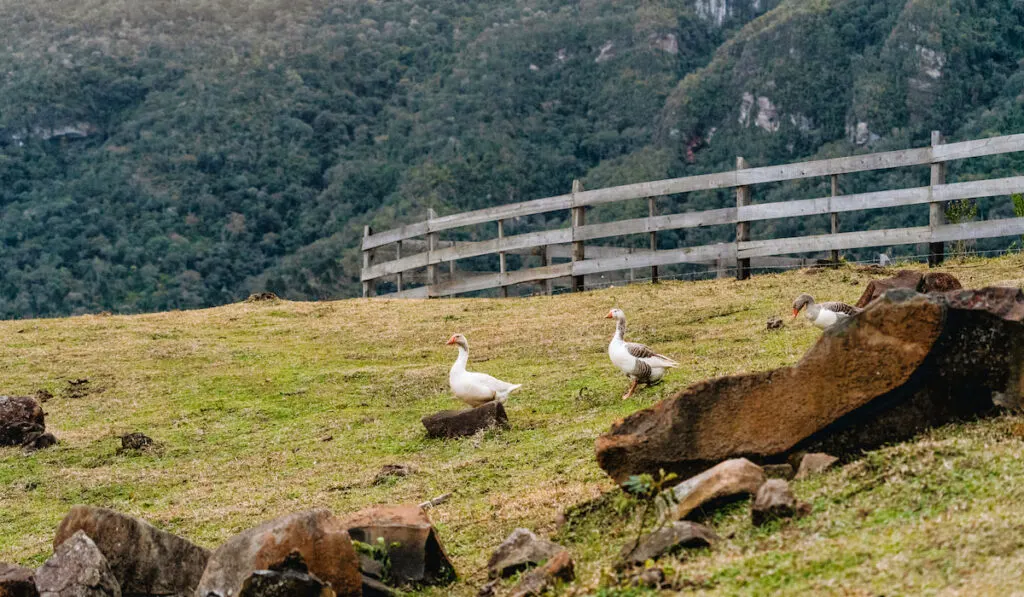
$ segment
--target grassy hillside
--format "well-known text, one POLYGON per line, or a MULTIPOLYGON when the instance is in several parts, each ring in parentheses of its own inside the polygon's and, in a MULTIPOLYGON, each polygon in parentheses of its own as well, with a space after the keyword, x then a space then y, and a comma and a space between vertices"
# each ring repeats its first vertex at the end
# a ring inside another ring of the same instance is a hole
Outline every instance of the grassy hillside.
MULTIPOLYGON (((582 586, 596 587, 632 526, 630 513, 617 514, 605 494, 618 492, 594 462, 593 442, 614 420, 701 379, 792 364, 820 334, 802 319, 774 333, 764 330, 768 317, 786 314, 794 295, 803 290, 822 298, 854 301, 874 273, 845 268, 761 276, 743 283, 732 280, 635 286, 571 295, 502 300, 283 302, 242 303, 210 310, 138 315, 0 322, 0 376, 3 394, 28 394, 46 388, 56 396, 45 404, 49 427, 61 438, 60 446, 25 457, 16 449, 0 449, 0 560, 35 565, 47 557, 56 523, 74 503, 88 503, 131 513, 210 547, 257 522, 291 511, 324 506, 341 514, 374 503, 421 501, 452 491, 454 497, 431 513, 462 578, 454 594, 471 596, 486 574, 481 570, 491 550, 517 525, 552 534, 559 512, 598 497, 593 513, 575 518, 555 536, 576 554, 582 586), (472 367, 525 385, 507 404, 513 428, 459 441, 426 440, 419 418, 459 404, 447 394, 447 371, 456 354, 443 343, 453 331, 468 335, 472 367), (626 381, 613 370, 604 351, 613 327, 603 316, 613 304, 627 311, 631 335, 677 357, 684 365, 661 386, 622 402, 626 381), (120 434, 138 431, 155 438, 159 447, 143 454, 117 454, 120 434), (417 474, 373 485, 382 464, 415 465, 417 474), (89 379, 72 390, 69 380, 89 379)), ((675 564, 681 582, 710 593, 762 593, 777 589, 839 594, 932 592, 944 587, 981 594, 1018 586, 1024 551, 1020 522, 1024 509, 1024 463, 1019 456, 1024 418, 1009 417, 940 429, 915 442, 874 452, 822 478, 794 484, 797 496, 814 504, 814 514, 796 524, 753 531, 741 506, 714 521, 723 535, 736 531, 721 549, 675 564)), ((944 267, 970 287, 996 283, 1024 286, 1024 255, 961 262, 944 267)))

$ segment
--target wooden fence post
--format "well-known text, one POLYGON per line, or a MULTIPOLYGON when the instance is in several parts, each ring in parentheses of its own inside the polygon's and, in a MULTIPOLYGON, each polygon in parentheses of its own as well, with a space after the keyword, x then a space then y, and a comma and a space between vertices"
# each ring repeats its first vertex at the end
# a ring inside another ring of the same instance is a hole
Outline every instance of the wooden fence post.
MULTIPOLYGON (((749 186, 740 186, 736 188, 736 205, 738 209, 749 204, 751 194, 749 186)), ((748 278, 750 273, 750 259, 741 259, 737 256, 736 267, 736 278, 739 280, 744 280, 748 278)), ((737 252, 741 242, 750 240, 749 235, 749 222, 737 221, 736 230, 736 236, 737 252)), ((742 157, 737 157, 736 162, 736 170, 747 169, 749 166, 746 160, 742 157)))
MULTIPOLYGON (((544 245, 539 248, 539 253, 541 260, 541 267, 546 267, 551 264, 551 257, 549 251, 549 245, 544 245)), ((541 281, 542 288, 544 289, 544 294, 549 295, 553 294, 552 287, 552 279, 546 279, 541 281)))
MULTIPOLYGON (((400 271, 397 274, 396 282, 397 292, 401 293, 403 290, 404 273, 400 271)), ((402 242, 400 239, 396 244, 396 260, 401 259, 402 257, 402 242)))
MULTIPOLYGON (((362 282, 362 296, 365 298, 372 296, 375 289, 375 285, 373 280, 367 280, 362 282)), ((373 249, 363 249, 363 271, 367 270, 372 264, 374 251, 373 249)), ((372 228, 367 224, 364 228, 364 240, 372 234, 372 228)))
MULTIPOLYGON (((653 197, 648 197, 649 218, 654 218, 657 214, 655 198, 653 197)), ((650 249, 652 252, 657 250, 657 232, 652 230, 649 234, 650 240, 650 249)), ((658 266, 651 266, 651 278, 652 284, 657 284, 659 280, 658 271, 658 266)))
MULTIPOLYGON (((427 284, 429 288, 438 284, 438 269, 436 264, 430 263, 427 267, 427 284)), ((435 231, 427 234, 428 246, 428 261, 433 260, 433 252, 436 251, 438 242, 438 235, 435 231)), ((434 209, 428 208, 428 230, 429 228, 429 221, 437 217, 437 215, 434 209)), ((428 289, 428 297, 430 292, 428 289)))
MULTIPOLYGON (((830 214, 831 226, 831 234, 835 235, 839 233, 839 218, 838 213, 833 212, 830 214)), ((831 196, 836 197, 840 195, 839 188, 838 175, 834 173, 831 177, 831 196)), ((834 264, 838 264, 840 259, 840 254, 838 249, 833 249, 830 253, 830 259, 834 264)))
MULTIPOLYGON (((503 298, 508 298, 508 288, 504 283, 504 276, 506 273, 506 255, 505 251, 499 251, 499 270, 502 277, 502 283, 500 287, 500 293, 503 298)), ((504 238, 504 220, 501 219, 497 220, 498 232, 498 238, 500 239, 504 238)))
MULTIPOLYGON (((581 227, 585 225, 585 207, 579 206, 575 206, 575 195, 583 191, 583 186, 581 181, 577 179, 572 182, 572 192, 573 196, 571 212, 571 223, 574 241, 572 247, 572 262, 582 261, 585 259, 584 240, 576 241, 576 228, 581 227)), ((577 292, 584 290, 584 276, 574 276, 572 278, 572 291, 577 292)))
MULTIPOLYGON (((945 205, 941 202, 931 202, 929 206, 929 226, 933 231, 938 227, 947 223, 945 211, 945 205)), ((945 162, 938 162, 932 161, 930 175, 930 187, 945 184, 946 166, 945 162)), ((928 265, 932 267, 940 265, 944 259, 944 242, 931 242, 929 246, 928 265)), ((936 147, 944 142, 940 131, 931 131, 931 146, 936 147)))

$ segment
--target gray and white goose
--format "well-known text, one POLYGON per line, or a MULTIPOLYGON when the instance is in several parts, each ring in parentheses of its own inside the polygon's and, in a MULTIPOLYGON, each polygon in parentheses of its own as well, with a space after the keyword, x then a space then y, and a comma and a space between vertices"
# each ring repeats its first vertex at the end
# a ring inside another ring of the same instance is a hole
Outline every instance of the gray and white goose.
POLYGON ((826 330, 840 322, 861 312, 860 308, 838 301, 821 303, 816 303, 811 295, 804 293, 797 297, 793 304, 793 315, 794 319, 799 315, 800 311, 804 310, 805 317, 820 329, 826 330))
POLYGON ((630 379, 631 383, 623 399, 628 399, 633 395, 639 382, 651 385, 661 380, 669 368, 677 367, 679 363, 663 355, 656 353, 650 348, 642 344, 624 341, 626 326, 626 319, 622 310, 613 307, 605 318, 615 319, 617 323, 615 333, 609 345, 608 353, 612 363, 630 379))

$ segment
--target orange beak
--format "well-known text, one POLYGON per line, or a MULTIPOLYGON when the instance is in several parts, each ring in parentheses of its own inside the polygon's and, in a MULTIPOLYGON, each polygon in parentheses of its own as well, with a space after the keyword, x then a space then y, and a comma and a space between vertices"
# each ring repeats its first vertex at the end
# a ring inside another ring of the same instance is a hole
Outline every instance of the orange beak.
POLYGON ((446 345, 452 345, 456 343, 456 338, 457 337, 453 336, 446 342, 446 345))
POLYGON ((799 310, 795 308, 793 310, 793 315, 794 319, 798 316, 799 312, 799 310))
POLYGON ((614 317, 612 313, 613 312, 609 312, 605 317, 606 318, 614 318, 614 317))

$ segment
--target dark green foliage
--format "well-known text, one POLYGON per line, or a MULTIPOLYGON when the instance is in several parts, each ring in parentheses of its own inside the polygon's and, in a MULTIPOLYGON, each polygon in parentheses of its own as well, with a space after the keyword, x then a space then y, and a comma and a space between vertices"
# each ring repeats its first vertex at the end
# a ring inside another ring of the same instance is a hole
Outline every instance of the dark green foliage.
MULTIPOLYGON (((267 289, 292 300, 350 296, 358 292, 359 242, 364 224, 379 230, 423 218, 429 207, 442 214, 565 193, 577 177, 589 188, 733 168, 737 153, 758 165, 927 143, 928 131, 937 127, 955 139, 1023 131, 1024 5, 1018 2, 819 0, 776 3, 735 0, 720 24, 707 14, 707 1, 651 0, 582 3, 410 0, 375 2, 185 0, 132 3, 29 0, 6 7, 0 15, 8 46, 0 56, 0 284, 0 318, 102 311, 131 312, 209 306, 267 289), (777 132, 755 127, 761 96, 776 108, 777 132), (739 123, 743 93, 756 99, 749 120, 739 123), (872 135, 866 146, 850 144, 861 121, 872 135), (921 74, 939 64, 938 78, 921 74)), ((845 216, 844 228, 921 224, 918 210, 845 216)), ((843 192, 919 183, 920 172, 849 177, 843 192)), ((728 192, 663 199, 662 212, 720 207, 732 201, 728 192)), ((730 239, 728 226, 660 235, 663 248, 730 239)), ((972 162, 950 176, 1019 173, 1023 162, 1012 156, 972 162)), ((824 194, 826 182, 811 181, 759 190, 758 202, 824 194)), ((826 223, 811 219, 767 223, 755 235, 815 233, 826 223)), ((509 233, 563 224, 565 213, 509 221, 509 233)), ((640 203, 595 209, 594 221, 647 213, 640 203)), ((451 239, 490 238, 492 226, 451 232, 451 239)), ((978 204, 982 218, 1007 213, 1006 201, 978 204)), ((646 237, 613 241, 643 246, 646 237)))

